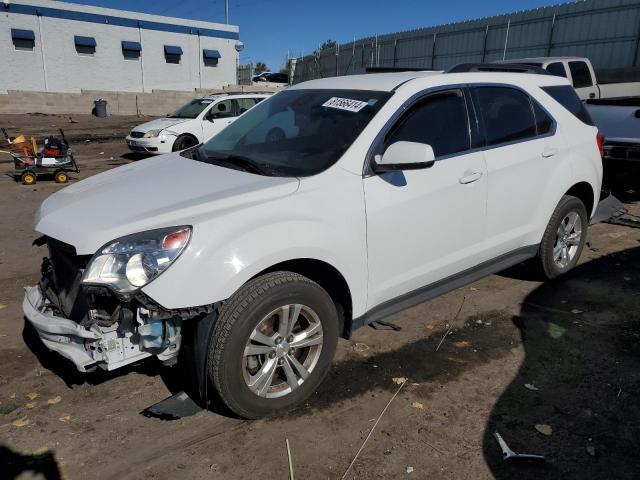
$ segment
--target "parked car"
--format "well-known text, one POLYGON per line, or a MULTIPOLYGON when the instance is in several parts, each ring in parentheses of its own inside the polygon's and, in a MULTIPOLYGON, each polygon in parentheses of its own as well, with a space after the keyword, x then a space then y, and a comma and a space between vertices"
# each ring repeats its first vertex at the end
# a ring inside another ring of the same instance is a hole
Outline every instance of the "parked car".
POLYGON ((135 152, 142 152, 152 154, 162 154, 185 149, 203 142, 215 135, 231 123, 240 115, 272 94, 270 93, 239 93, 237 94, 218 94, 192 100, 165 118, 156 119, 134 127, 126 139, 129 149, 135 152))
POLYGON ((537 57, 533 58, 511 59, 495 63, 506 63, 521 64, 541 67, 554 75, 567 78, 572 84, 581 99, 593 99, 635 96, 640 96, 640 69, 615 69, 598 71, 598 76, 589 59, 582 57, 537 57))
POLYGON ((599 130, 605 137, 603 158, 605 167, 618 167, 625 170, 640 168, 640 96, 614 99, 588 100, 586 104, 586 108, 599 130))
POLYGON ((601 188, 602 166, 596 131, 584 109, 576 113, 571 105, 582 105, 567 80, 549 75, 485 72, 449 73, 407 72, 329 78, 298 84, 260 103, 202 146, 120 167, 91 177, 51 195, 40 207, 34 226, 50 249, 39 285, 26 288, 23 312, 46 346, 71 360, 81 372, 99 367, 112 370, 152 356, 169 365, 181 357, 196 378, 202 398, 212 391, 234 412, 249 419, 270 415, 301 403, 314 392, 328 372, 340 336, 348 338, 355 329, 530 258, 549 279, 571 270, 579 260, 601 188), (289 135, 252 135, 267 124, 280 127, 289 135), (188 188, 176 188, 176 172, 188 188))

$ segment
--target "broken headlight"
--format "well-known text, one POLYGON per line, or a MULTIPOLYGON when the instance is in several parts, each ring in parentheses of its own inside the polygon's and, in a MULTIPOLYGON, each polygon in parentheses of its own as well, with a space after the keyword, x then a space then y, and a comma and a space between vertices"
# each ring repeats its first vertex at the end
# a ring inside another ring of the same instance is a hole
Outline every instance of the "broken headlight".
POLYGON ((168 268, 186 247, 191 237, 191 226, 180 226, 149 231, 131 235, 118 239, 102 247, 92 258, 84 273, 82 281, 84 284, 103 285, 111 288, 117 292, 122 293, 132 292, 146 285, 168 268))

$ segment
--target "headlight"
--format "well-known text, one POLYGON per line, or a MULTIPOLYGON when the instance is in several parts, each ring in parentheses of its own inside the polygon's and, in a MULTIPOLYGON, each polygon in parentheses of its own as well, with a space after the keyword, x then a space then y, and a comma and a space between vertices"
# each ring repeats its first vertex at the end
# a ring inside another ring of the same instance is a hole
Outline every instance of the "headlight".
POLYGON ((158 129, 156 130, 151 130, 145 133, 143 137, 145 138, 158 137, 162 129, 158 129))
POLYGON ((106 245, 97 252, 92 258, 84 273, 82 282, 86 284, 105 285, 120 293, 132 292, 146 285, 168 268, 188 244, 191 234, 191 226, 179 226, 149 231, 131 235, 118 239, 106 245))

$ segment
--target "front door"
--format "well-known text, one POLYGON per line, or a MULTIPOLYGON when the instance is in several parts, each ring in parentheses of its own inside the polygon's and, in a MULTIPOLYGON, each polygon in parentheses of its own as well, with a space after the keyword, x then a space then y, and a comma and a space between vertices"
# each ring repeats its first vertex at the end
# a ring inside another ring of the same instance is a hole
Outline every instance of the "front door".
POLYGON ((430 144, 436 156, 436 163, 428 169, 392 172, 363 178, 366 205, 369 278, 368 309, 372 308, 386 301, 428 285, 481 263, 486 210, 487 178, 484 157, 481 151, 471 151, 470 126, 467 103, 461 90, 451 90, 432 94, 417 101, 387 133, 382 150, 399 140, 430 144))
POLYGON ((237 115, 237 106, 235 100, 229 99, 222 100, 214 104, 204 117, 202 124, 203 126, 203 142, 205 142, 218 133, 233 121, 237 115))

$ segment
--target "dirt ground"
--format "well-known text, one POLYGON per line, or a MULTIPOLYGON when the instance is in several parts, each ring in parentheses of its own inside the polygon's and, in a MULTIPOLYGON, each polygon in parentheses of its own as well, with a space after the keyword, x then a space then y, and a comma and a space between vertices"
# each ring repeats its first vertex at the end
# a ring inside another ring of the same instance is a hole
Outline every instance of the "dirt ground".
MULTIPOLYGON (((240 420, 220 411, 205 411, 173 422, 144 417, 138 412, 182 388, 178 371, 152 362, 112 373, 77 374, 73 367, 25 334, 21 305, 24 286, 37 283, 44 249, 32 246, 34 213, 43 199, 62 187, 46 180, 27 188, 6 175, 0 176, 0 454, 0 477, 38 478, 103 479, 288 479, 285 439, 289 439, 296 479, 341 479, 384 407, 397 393, 346 478, 353 479, 397 478, 444 479, 527 478, 628 479, 640 477, 640 229, 606 224, 593 225, 580 265, 571 273, 553 282, 541 283, 524 268, 518 266, 391 317, 402 331, 361 328, 349 341, 341 340, 331 373, 307 404, 282 417, 257 421, 240 420), (498 430, 514 451, 546 455, 545 465, 505 464, 493 435, 498 430), (409 379, 401 389, 393 379, 399 377, 409 379)), ((81 169, 72 182, 140 158, 127 153, 123 135, 142 118, 75 118, 29 115, 0 117, 0 124, 15 133, 54 133, 61 126, 70 138, 81 169)), ((638 215, 640 179, 627 177, 615 192, 638 215)), ((0 162, 0 172, 10 174, 13 165, 0 162)))

